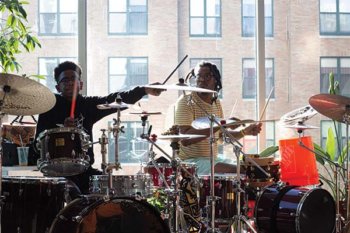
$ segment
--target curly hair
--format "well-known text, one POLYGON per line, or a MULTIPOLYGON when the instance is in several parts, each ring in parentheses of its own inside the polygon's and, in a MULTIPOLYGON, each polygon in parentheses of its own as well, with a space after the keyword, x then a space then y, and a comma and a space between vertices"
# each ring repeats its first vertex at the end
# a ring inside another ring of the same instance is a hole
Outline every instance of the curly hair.
POLYGON ((77 64, 71 61, 66 61, 61 63, 54 69, 54 76, 56 83, 58 83, 59 75, 63 72, 67 70, 72 70, 76 71, 79 75, 80 78, 82 74, 82 70, 81 67, 77 64))
POLYGON ((215 64, 208 61, 201 61, 193 68, 190 71, 186 76, 186 80, 191 79, 189 78, 195 77, 198 73, 200 68, 203 67, 208 67, 211 73, 213 74, 216 81, 215 91, 219 91, 222 89, 221 76, 220 72, 215 64))

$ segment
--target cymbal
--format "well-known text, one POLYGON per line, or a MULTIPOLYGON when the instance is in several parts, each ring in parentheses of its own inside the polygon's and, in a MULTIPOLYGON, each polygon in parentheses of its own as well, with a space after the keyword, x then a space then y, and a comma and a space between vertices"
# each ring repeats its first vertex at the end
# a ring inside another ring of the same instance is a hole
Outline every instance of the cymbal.
MULTIPOLYGON (((227 120, 225 120, 221 118, 215 117, 215 120, 221 124, 225 127, 232 126, 244 126, 247 124, 254 124, 268 122, 272 122, 277 120, 266 120, 256 121, 248 119, 246 120, 241 120, 237 121, 229 119, 227 120), (225 122, 223 125, 222 122, 225 122)), ((192 122, 191 126, 196 129, 205 129, 210 128, 210 121, 208 117, 201 117, 196 119, 192 122)), ((214 123, 214 126, 218 126, 218 123, 217 125, 215 121, 214 123)))
POLYGON ((177 85, 171 84, 173 85, 145 85, 144 87, 157 89, 170 90, 187 91, 199 92, 204 93, 216 93, 216 91, 202 88, 195 87, 189 86, 185 84, 175 84, 177 85))
POLYGON ((300 122, 304 122, 312 117, 317 114, 317 111, 309 105, 306 105, 306 106, 299 108, 287 113, 281 117, 280 121, 285 123, 286 124, 291 124, 300 122))
POLYGON ((131 112, 127 114, 138 115, 144 116, 155 115, 160 115, 163 113, 161 112, 151 112, 144 111, 140 112, 131 112))
POLYGON ((288 128, 292 128, 298 130, 314 129, 318 129, 319 127, 309 125, 296 123, 297 124, 289 125, 282 125, 283 127, 288 128))
POLYGON ((338 95, 328 94, 319 94, 309 98, 309 102, 310 104, 316 111, 329 118, 336 121, 346 123, 344 117, 345 115, 345 117, 350 114, 350 98, 338 95))
POLYGON ((33 115, 43 113, 51 109, 55 105, 56 101, 55 95, 50 91, 50 89, 38 82, 25 77, 20 76, 12 74, 0 73, 0 100, 4 99, 4 103, 0 112, 6 113, 6 114, 23 116, 28 115, 33 115))
POLYGON ((123 102, 119 104, 120 103, 112 102, 114 103, 109 103, 97 105, 97 108, 102 110, 113 109, 118 109, 123 110, 128 109, 128 105, 124 103, 123 102))
POLYGON ((179 141, 186 139, 190 139, 201 138, 207 137, 203 135, 187 134, 180 134, 178 135, 162 135, 157 137, 157 139, 162 140, 179 141))

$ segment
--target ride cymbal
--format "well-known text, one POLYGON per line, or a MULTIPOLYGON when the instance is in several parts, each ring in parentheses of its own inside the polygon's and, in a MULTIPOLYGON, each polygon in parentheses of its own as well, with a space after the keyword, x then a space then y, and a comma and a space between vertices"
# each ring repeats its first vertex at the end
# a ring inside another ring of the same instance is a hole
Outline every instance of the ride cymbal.
POLYGON ((34 115, 38 114, 43 113, 49 110, 55 105, 56 101, 54 94, 50 90, 50 89, 38 82, 25 77, 20 76, 12 74, 0 73, 0 100, 4 100, 3 105, 0 111, 1 112, 12 115, 24 116, 27 115, 34 115))
POLYGON ((157 139, 162 140, 176 141, 180 141, 185 139, 189 139, 202 138, 207 137, 203 135, 187 134, 179 134, 177 135, 162 135, 157 137, 157 139))
POLYGON ((344 123, 348 123, 350 116, 350 98, 338 95, 328 94, 319 94, 314 96, 310 97, 309 102, 312 107, 318 112, 323 115, 333 120, 344 123))
POLYGON ((145 85, 144 87, 157 89, 168 90, 188 91, 193 92, 210 93, 216 93, 216 91, 202 88, 195 87, 189 86, 185 84, 181 84, 177 85, 178 84, 174 85, 175 84, 171 85, 145 85))
POLYGON ((160 115, 163 113, 161 112, 151 112, 144 111, 140 112, 131 112, 127 114, 138 115, 144 116, 155 115, 160 115))

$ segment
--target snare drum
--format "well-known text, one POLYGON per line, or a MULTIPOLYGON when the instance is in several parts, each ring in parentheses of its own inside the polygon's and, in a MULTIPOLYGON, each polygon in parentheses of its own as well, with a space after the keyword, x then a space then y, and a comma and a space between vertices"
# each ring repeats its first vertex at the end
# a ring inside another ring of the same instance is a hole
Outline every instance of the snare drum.
POLYGON ((3 177, 2 184, 2 191, 5 198, 2 214, 2 225, 1 223, 2 232, 11 233, 25 232, 26 233, 46 233, 59 211, 63 208, 70 190, 66 189, 67 182, 65 178, 32 177, 3 177))
MULTIPOLYGON (((131 197, 137 195, 143 197, 148 197, 152 195, 152 180, 150 174, 140 174, 136 175, 128 175, 130 176, 122 175, 112 175, 113 183, 113 188, 116 196, 126 196, 131 197)), ((108 175, 93 175, 90 179, 90 192, 96 194, 108 194, 108 175)))
POLYGON ((131 198, 113 197, 107 200, 101 197, 101 195, 88 195, 75 200, 69 204, 58 214, 53 223, 50 230, 50 233, 75 233, 98 232, 115 232, 132 233, 136 232, 151 233, 170 233, 169 227, 160 216, 159 212, 152 206, 148 203, 131 198))
MULTIPOLYGON (((157 168, 153 165, 146 165, 148 166, 144 167, 144 172, 150 174, 152 177, 153 181, 153 185, 157 187, 163 187, 165 186, 161 176, 156 169, 157 168)), ((171 177, 173 174, 173 169, 170 163, 160 163, 156 164, 158 165, 160 171, 164 176, 168 185, 171 185, 171 177)), ((195 176, 196 174, 197 167, 195 163, 191 163, 181 162, 181 167, 186 170, 187 172, 185 172, 181 169, 181 175, 184 177, 190 176, 186 173, 192 174, 190 175, 195 176)))
POLYGON ((309 189, 304 187, 290 186, 281 186, 274 184, 264 189, 257 201, 255 207, 255 219, 259 232, 266 233, 275 233, 279 232, 288 233, 329 233, 333 232, 335 226, 336 212, 335 203, 332 196, 326 190, 318 188, 309 189))
MULTIPOLYGON (((235 183, 236 175, 215 175, 214 180, 214 195, 220 198, 216 201, 215 210, 215 218, 220 219, 227 219, 232 218, 237 211, 236 200, 236 194, 234 191, 235 187, 235 183)), ((210 203, 207 201, 210 196, 210 178, 209 174, 204 176, 199 176, 201 186, 199 189, 199 194, 200 198, 199 203, 201 209, 205 210, 209 207, 210 203)), ((242 194, 241 199, 241 206, 243 206, 244 199, 242 194)))
POLYGON ((82 173, 90 166, 89 161, 89 157, 86 153, 88 148, 89 136, 83 131, 77 128, 67 127, 61 127, 63 128, 58 128, 46 130, 39 135, 38 140, 38 147, 40 151, 41 158, 37 161, 38 169, 46 176, 70 176, 82 173))

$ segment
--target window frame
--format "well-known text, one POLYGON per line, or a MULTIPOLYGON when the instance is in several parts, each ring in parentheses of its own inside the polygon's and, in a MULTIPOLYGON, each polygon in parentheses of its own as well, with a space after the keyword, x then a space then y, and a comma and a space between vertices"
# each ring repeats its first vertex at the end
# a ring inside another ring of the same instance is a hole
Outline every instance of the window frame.
POLYGON ((107 11, 108 19, 107 25, 107 29, 108 35, 136 35, 134 36, 141 35, 148 35, 148 16, 149 12, 148 5, 148 0, 144 0, 146 1, 146 6, 145 4, 146 11, 144 12, 137 12, 138 13, 144 13, 146 22, 145 23, 145 32, 133 32, 130 30, 131 14, 136 12, 134 12, 130 12, 130 0, 124 0, 126 3, 126 11, 124 12, 111 12, 110 7, 110 1, 114 1, 112 0, 108 0, 107 11), (111 24, 111 15, 114 14, 122 14, 122 13, 126 15, 126 19, 125 32, 111 32, 110 28, 111 24))
MULTIPOLYGON (((241 0, 241 36, 244 37, 248 38, 255 37, 256 30, 255 21, 256 15, 252 16, 244 16, 244 10, 243 12, 244 2, 246 0, 241 0), (254 23, 254 28, 253 33, 246 33, 244 29, 244 26, 245 18, 250 18, 254 23)), ((265 16, 265 37, 271 38, 274 37, 274 0, 271 0, 271 16, 265 16), (267 19, 271 19, 271 34, 267 34, 266 29, 266 28, 268 24, 266 23, 267 19)), ((264 9, 266 9, 266 4, 264 4, 264 9)), ((255 6, 256 8, 256 5, 255 6)))
POLYGON ((219 16, 207 16, 206 11, 207 13, 207 1, 209 0, 202 0, 204 9, 203 8, 204 15, 202 16, 191 16, 191 1, 193 0, 190 0, 189 3, 189 36, 194 38, 198 37, 213 38, 222 37, 222 0, 218 0, 220 5, 219 8, 219 16), (196 19, 197 18, 203 18, 204 23, 203 26, 204 27, 203 30, 204 33, 200 34, 193 34, 191 25, 192 19, 196 19), (209 34, 207 31, 208 19, 212 19, 210 18, 216 18, 219 22, 219 33, 217 32, 213 34, 209 34))
POLYGON ((339 0, 334 0, 336 4, 336 11, 334 12, 321 12, 321 1, 323 0, 319 0, 319 31, 320 35, 325 36, 349 36, 350 34, 350 28, 348 32, 342 32, 340 28, 340 24, 341 24, 340 20, 340 16, 343 14, 344 15, 349 15, 350 17, 350 12, 340 12, 339 0), (335 32, 322 31, 322 15, 329 15, 331 14, 335 15, 335 32))
MULTIPOLYGON (((242 61, 242 99, 245 100, 256 99, 257 93, 257 89, 256 85, 257 81, 256 66, 256 59, 254 58, 244 58, 243 56, 242 61), (254 66, 255 72, 255 95, 245 95, 245 87, 244 89, 245 84, 244 79, 245 81, 244 70, 244 61, 247 61, 245 60, 250 60, 254 61, 255 67, 254 66)), ((270 79, 272 85, 271 88, 266 85, 266 91, 265 98, 267 98, 275 84, 275 59, 273 58, 266 58, 265 61, 265 75, 266 73, 266 62, 269 60, 273 61, 272 62, 272 74, 271 81, 270 79)), ((271 94, 270 100, 271 99, 275 99, 275 90, 273 90, 271 94)), ((269 77, 266 74, 265 77, 265 83, 268 82, 269 77)))
POLYGON ((79 22, 78 10, 80 6, 79 2, 78 1, 80 0, 77 0, 77 11, 75 12, 65 13, 61 13, 60 10, 60 1, 62 0, 55 0, 57 9, 55 13, 41 13, 40 10, 40 3, 46 0, 39 0, 38 5, 38 35, 41 36, 78 36, 78 30, 79 25, 78 20, 79 22), (76 32, 70 33, 64 33, 60 32, 60 21, 61 17, 63 14, 67 14, 76 15, 76 21, 77 19, 76 26, 76 32), (41 32, 41 17, 42 15, 46 15, 48 14, 54 14, 57 16, 56 21, 57 26, 56 31, 57 32, 53 33, 41 32))

